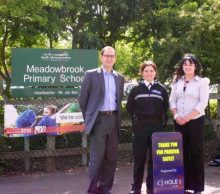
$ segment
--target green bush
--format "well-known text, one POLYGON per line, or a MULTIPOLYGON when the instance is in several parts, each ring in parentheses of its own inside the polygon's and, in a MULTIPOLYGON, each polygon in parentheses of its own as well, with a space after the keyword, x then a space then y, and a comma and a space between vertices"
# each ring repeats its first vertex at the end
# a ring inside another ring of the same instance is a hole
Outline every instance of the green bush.
POLYGON ((216 118, 217 116, 217 100, 215 99, 213 99, 209 101, 209 105, 210 117, 212 118, 216 118))
POLYGON ((205 141, 209 141, 210 140, 218 138, 217 137, 217 135, 216 131, 212 128, 213 127, 208 125, 205 127, 204 136, 205 141))

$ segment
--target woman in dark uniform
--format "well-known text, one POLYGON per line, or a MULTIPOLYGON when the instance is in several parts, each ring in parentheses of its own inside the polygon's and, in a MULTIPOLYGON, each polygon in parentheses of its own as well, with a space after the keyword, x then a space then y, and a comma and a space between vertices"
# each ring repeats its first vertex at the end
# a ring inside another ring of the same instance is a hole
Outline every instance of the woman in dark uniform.
POLYGON ((148 173, 146 181, 147 189, 147 194, 153 194, 153 173, 152 154, 151 137, 153 132, 162 131, 167 121, 168 99, 168 94, 166 88, 160 83, 156 79, 157 72, 157 68, 155 63, 151 61, 144 61, 140 66, 140 72, 143 79, 134 87, 128 97, 127 104, 127 110, 130 115, 132 119, 133 135, 133 156, 134 160, 133 175, 133 181, 132 188, 129 194, 141 194, 141 189, 144 173, 144 168, 147 156, 148 156, 148 173))

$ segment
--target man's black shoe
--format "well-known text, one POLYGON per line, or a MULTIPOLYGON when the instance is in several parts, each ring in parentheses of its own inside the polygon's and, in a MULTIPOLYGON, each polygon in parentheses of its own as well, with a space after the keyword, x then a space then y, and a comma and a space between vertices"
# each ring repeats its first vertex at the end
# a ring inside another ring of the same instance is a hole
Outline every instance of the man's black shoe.
POLYGON ((141 191, 136 191, 132 190, 128 193, 131 194, 141 194, 141 191))
POLYGON ((131 192, 130 190, 129 194, 141 194, 141 190, 139 190, 136 188, 135 188, 134 184, 131 184, 132 188, 131 186, 131 192))
POLYGON ((216 160, 211 160, 213 161, 209 161, 208 164, 210 166, 220 166, 220 162, 214 161, 216 160))
POLYGON ((185 190, 184 194, 193 194, 193 193, 187 190, 185 190))

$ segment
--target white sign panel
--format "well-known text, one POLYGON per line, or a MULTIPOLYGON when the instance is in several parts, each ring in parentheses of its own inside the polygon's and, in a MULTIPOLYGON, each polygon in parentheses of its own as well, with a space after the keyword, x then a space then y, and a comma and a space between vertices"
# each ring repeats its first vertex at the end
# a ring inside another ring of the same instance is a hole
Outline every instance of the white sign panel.
POLYGON ((81 112, 75 112, 73 113, 60 113, 56 115, 56 122, 59 123, 80 123, 84 122, 84 120, 81 112))

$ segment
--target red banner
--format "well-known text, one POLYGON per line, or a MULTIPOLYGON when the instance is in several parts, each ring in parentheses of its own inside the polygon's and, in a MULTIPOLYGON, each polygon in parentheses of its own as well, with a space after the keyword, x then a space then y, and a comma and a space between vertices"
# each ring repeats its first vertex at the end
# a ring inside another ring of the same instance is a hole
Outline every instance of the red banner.
POLYGON ((28 127, 29 128, 5 128, 4 134, 7 136, 9 136, 13 137, 13 135, 25 136, 29 135, 28 136, 40 134, 41 134, 60 135, 66 133, 76 132, 80 132, 84 131, 85 127, 84 124, 75 125, 71 124, 67 124, 69 125, 64 125, 55 127, 37 126, 36 126, 32 128, 28 127))

